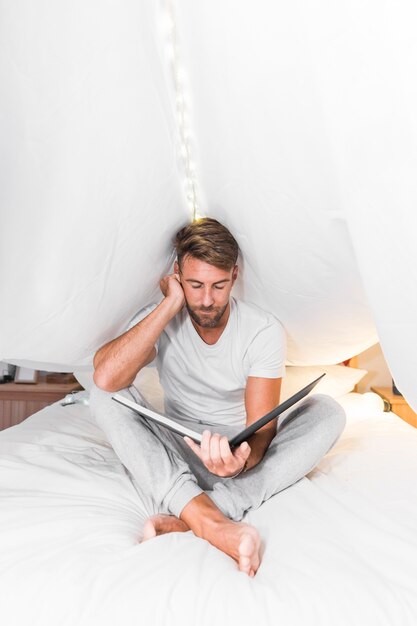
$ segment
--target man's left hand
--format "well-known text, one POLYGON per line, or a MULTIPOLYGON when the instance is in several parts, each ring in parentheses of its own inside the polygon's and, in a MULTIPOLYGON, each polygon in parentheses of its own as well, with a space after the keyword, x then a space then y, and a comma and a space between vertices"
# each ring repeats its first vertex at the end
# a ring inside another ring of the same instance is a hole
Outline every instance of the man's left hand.
POLYGON ((209 430, 205 430, 202 435, 202 440, 201 445, 196 444, 193 440, 185 436, 184 439, 189 446, 200 459, 208 470, 215 475, 222 477, 232 477, 242 470, 250 454, 251 449, 248 443, 244 442, 232 452, 229 445, 228 438, 217 433, 212 434, 209 430))

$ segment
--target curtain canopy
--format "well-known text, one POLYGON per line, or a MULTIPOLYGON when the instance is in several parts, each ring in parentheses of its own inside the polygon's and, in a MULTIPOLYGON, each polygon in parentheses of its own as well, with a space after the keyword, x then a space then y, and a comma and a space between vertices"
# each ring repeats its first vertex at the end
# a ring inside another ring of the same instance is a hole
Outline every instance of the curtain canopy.
POLYGON ((414 75, 417 53, 415 2, 360 0, 283 1, 183 0, 176 2, 75 0, 58 2, 21 0, 1 3, 0 73, 1 95, 1 253, 0 359, 63 372, 89 365, 97 348, 122 332, 137 310, 160 298, 158 280, 173 266, 173 234, 191 219, 194 211, 220 219, 233 233, 241 246, 241 276, 236 295, 274 312, 288 332, 288 364, 336 364, 380 341, 396 383, 416 411, 417 333, 416 259, 415 244, 417 89, 414 75))

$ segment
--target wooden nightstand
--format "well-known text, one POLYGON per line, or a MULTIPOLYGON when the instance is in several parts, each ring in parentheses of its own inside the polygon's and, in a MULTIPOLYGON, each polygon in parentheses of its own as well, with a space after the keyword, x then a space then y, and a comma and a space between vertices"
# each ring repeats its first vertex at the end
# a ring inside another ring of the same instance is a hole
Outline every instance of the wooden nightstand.
POLYGON ((45 382, 39 382, 34 384, 16 383, 8 383, 0 385, 0 430, 17 424, 21 422, 29 416, 43 408, 65 397, 66 394, 83 389, 78 382, 61 383, 45 382))
POLYGON ((417 428, 417 415, 407 403, 404 397, 393 393, 392 388, 388 387, 371 387, 371 390, 381 396, 384 401, 385 408, 384 410, 388 411, 390 410, 397 415, 413 426, 417 428))

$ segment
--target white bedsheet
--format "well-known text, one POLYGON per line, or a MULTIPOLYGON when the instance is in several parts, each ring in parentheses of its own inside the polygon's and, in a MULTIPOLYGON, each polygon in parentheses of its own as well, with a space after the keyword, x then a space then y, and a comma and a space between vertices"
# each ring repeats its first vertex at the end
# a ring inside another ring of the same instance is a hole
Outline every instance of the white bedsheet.
POLYGON ((190 532, 160 536, 143 544, 138 543, 146 514, 134 484, 90 417, 88 407, 80 404, 64 407, 55 402, 16 427, 0 432, 0 620, 6 626, 74 626, 160 624, 175 625, 244 624, 315 626, 373 625, 414 626, 417 622, 417 431, 393 414, 372 410, 363 420, 357 411, 337 444, 314 471, 245 518, 258 527, 263 539, 263 562, 254 580, 239 572, 234 561, 190 532))

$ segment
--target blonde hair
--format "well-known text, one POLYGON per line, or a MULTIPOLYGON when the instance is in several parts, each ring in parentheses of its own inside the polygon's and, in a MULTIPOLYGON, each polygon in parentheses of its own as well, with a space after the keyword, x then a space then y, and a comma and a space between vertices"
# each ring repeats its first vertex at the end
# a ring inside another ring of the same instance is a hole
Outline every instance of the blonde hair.
POLYGON ((183 228, 176 234, 175 241, 175 245, 179 267, 182 268, 182 263, 187 255, 206 262, 220 269, 229 270, 235 266, 238 257, 239 247, 236 240, 227 228, 213 218, 205 217, 194 221, 183 228))

